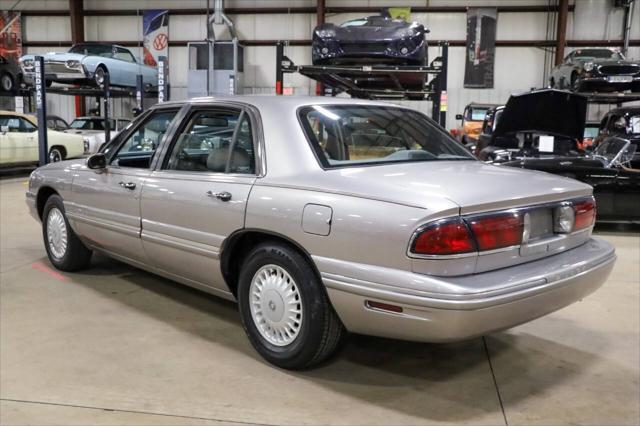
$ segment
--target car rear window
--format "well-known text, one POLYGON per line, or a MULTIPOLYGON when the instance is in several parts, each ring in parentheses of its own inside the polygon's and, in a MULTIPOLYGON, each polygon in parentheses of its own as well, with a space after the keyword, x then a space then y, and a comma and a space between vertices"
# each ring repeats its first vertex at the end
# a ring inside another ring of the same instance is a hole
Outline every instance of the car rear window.
POLYGON ((476 160, 469 152, 424 115, 416 111, 392 106, 358 105, 316 105, 301 108, 298 112, 303 129, 322 166, 328 168, 421 161, 476 160))

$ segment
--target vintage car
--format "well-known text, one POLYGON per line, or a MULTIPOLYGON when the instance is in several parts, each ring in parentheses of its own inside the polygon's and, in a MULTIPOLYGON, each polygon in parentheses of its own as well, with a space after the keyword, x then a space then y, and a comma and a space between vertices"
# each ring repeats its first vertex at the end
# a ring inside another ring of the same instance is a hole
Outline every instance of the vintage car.
POLYGON ((9 59, 3 56, 0 56, 0 92, 5 93, 15 93, 19 87, 21 82, 22 76, 20 69, 20 67, 9 59))
POLYGON ((489 111, 483 132, 480 136, 475 152, 479 159, 489 162, 498 163, 522 157, 531 157, 555 155, 580 155, 582 151, 578 144, 583 138, 586 119, 587 98, 579 94, 551 89, 540 90, 511 95, 506 105, 489 111))
POLYGON ((423 25, 416 22, 407 22, 401 19, 395 19, 385 16, 370 16, 364 18, 354 19, 338 25, 327 23, 318 26, 313 30, 312 47, 312 60, 314 65, 326 65, 379 64, 383 63, 411 65, 427 65, 427 44, 424 37, 428 31, 423 25))
POLYGON ((547 172, 577 179, 592 186, 598 207, 597 212, 597 222, 632 223, 640 224, 640 165, 633 163, 634 153, 637 153, 637 145, 632 143, 628 140, 615 137, 609 137, 600 142, 592 154, 579 156, 560 156, 533 158, 525 158, 503 163, 503 165, 547 172))
POLYGON ((46 116, 47 126, 48 128, 53 130, 60 131, 64 131, 68 129, 69 129, 69 125, 66 120, 56 115, 49 114, 46 116))
MULTIPOLYGON (((74 119, 65 133, 81 135, 85 142, 85 151, 91 154, 96 153, 101 146, 105 143, 105 122, 104 118, 96 116, 87 116, 74 119)), ((127 126, 130 124, 131 120, 122 118, 114 118, 110 120, 110 137, 114 137, 127 126)))
MULTIPOLYGON (((39 160, 38 130, 36 118, 30 115, 9 111, 0 111, 0 167, 16 167, 37 164, 39 160)), ((50 162, 57 162, 67 159, 76 158, 84 155, 84 145, 82 137, 68 134, 49 129, 47 131, 50 162)))
POLYGON ((241 321, 253 346, 269 362, 287 369, 308 368, 333 354, 346 331, 415 341, 444 342, 471 338, 533 320, 584 298, 602 285, 615 263, 614 247, 591 235, 596 209, 591 187, 574 179, 481 163, 442 128, 417 110, 382 102, 322 97, 235 96, 165 102, 148 109, 128 128, 86 160, 70 161, 38 168, 30 177, 26 198, 31 214, 42 223, 45 249, 52 264, 63 272, 88 268, 93 250, 204 291, 238 302, 241 321))
POLYGON ((629 142, 637 147, 634 156, 631 160, 633 168, 640 169, 640 107, 636 106, 630 107, 622 107, 611 110, 604 116, 600 123, 600 131, 598 135, 594 140, 594 144, 597 145, 607 137, 614 136, 629 140, 629 142))
POLYGON ((482 132, 483 124, 488 111, 498 106, 494 104, 484 104, 472 102, 465 107, 463 114, 457 114, 455 119, 461 121, 460 126, 456 130, 454 135, 464 146, 476 145, 479 136, 482 132))
POLYGON ((589 48, 575 50, 566 56, 561 64, 557 66, 552 70, 549 80, 549 84, 551 88, 568 89, 579 92, 606 92, 630 90, 634 92, 640 92, 640 62, 626 60, 622 54, 616 50, 604 48, 589 48))
MULTIPOLYGON (((158 85, 157 68, 147 66, 137 60, 130 50, 122 46, 102 43, 81 43, 72 46, 69 52, 53 52, 44 55, 46 84, 57 83, 102 86, 108 73, 110 85, 126 87, 136 87, 137 75, 142 74, 143 82, 147 90, 158 85)), ((34 55, 25 55, 20 58, 20 62, 24 77, 26 83, 33 85, 35 69, 34 55)))

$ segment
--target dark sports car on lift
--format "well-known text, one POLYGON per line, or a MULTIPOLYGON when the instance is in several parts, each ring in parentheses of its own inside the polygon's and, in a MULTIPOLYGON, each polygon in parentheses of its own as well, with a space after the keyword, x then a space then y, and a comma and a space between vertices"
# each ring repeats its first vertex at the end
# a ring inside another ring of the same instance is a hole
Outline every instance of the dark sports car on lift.
POLYGON ((561 64, 552 69, 549 82, 551 88, 568 89, 579 92, 609 92, 630 90, 634 92, 640 92, 640 62, 626 60, 622 54, 615 50, 603 48, 577 49, 567 55, 561 64))
POLYGON ((561 155, 577 156, 583 153, 579 146, 584 134, 587 100, 584 96, 565 91, 545 89, 511 96, 505 106, 496 107, 488 112, 483 126, 483 131, 479 138, 475 153, 481 160, 494 163, 501 163, 512 159, 561 155))
POLYGON ((416 22, 409 22, 384 16, 372 16, 364 18, 351 20, 338 25, 327 23, 318 26, 314 29, 312 43, 312 60, 314 65, 390 64, 415 65, 427 65, 427 44, 424 36, 428 32, 423 25, 416 22))
POLYGON ((632 223, 640 224, 640 169, 633 159, 637 146, 628 140, 615 137, 609 137, 600 143, 592 154, 579 156, 554 156, 535 158, 523 158, 503 163, 502 165, 546 172, 573 178, 593 186, 593 191, 597 204, 597 222, 632 223))

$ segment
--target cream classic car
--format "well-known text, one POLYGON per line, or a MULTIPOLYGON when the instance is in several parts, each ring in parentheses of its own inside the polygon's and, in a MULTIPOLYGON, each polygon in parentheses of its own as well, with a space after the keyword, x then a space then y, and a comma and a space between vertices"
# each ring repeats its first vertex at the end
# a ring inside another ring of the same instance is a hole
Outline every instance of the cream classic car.
POLYGON ((238 301, 241 321, 253 346, 268 361, 286 369, 308 368, 334 353, 346 331, 408 340, 438 342, 466 339, 521 324, 576 302, 599 288, 609 275, 616 258, 612 245, 591 235, 596 212, 590 185, 545 173, 482 164, 433 121, 415 110, 386 103, 322 97, 236 97, 161 103, 148 110, 100 151, 87 159, 50 164, 31 173, 26 201, 33 216, 42 223, 45 249, 53 266, 66 272, 88 267, 94 250, 220 297, 238 301))
MULTIPOLYGON (((8 111, 0 111, 0 167, 30 165, 39 163, 38 131, 36 118, 31 115, 8 111)), ((82 136, 72 135, 48 129, 49 162, 56 162, 82 156, 85 152, 85 146, 82 136)))

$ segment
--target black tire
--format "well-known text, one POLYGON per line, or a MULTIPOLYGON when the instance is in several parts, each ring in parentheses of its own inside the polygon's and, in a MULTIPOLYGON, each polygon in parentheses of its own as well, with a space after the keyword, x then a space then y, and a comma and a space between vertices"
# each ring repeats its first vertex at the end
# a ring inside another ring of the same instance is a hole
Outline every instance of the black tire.
POLYGON ((309 368, 329 358, 337 349, 345 334, 345 329, 330 303, 323 286, 312 267, 298 252, 283 244, 275 242, 260 244, 250 252, 243 264, 239 280, 238 293, 239 308, 243 326, 251 343, 258 353, 269 362, 284 369, 297 370, 309 368), (273 265, 282 268, 293 280, 300 295, 298 308, 301 312, 301 321, 297 335, 285 346, 278 346, 268 341, 258 329, 252 313, 249 299, 252 282, 256 273, 273 265))
POLYGON ((549 81, 549 87, 551 88, 555 88, 555 80, 552 76, 549 81))
POLYGON ((92 253, 80 240, 70 226, 66 216, 63 202, 61 196, 54 194, 47 199, 43 210, 42 221, 43 238, 48 257, 53 266, 60 270, 70 272, 86 268, 89 264, 91 259, 92 253), (61 213, 66 229, 67 242, 66 247, 61 254, 55 254, 56 249, 48 237, 49 225, 49 216, 53 214, 54 209, 61 213))
POLYGON ((13 76, 11 74, 7 73, 3 73, 0 77, 0 89, 4 92, 13 92, 15 88, 15 80, 13 76))
POLYGON ((49 152, 49 162, 52 163, 62 161, 65 159, 65 152, 59 147, 52 147, 49 152))
POLYGON ((424 92, 419 94, 407 94, 407 98, 408 100, 419 101, 424 100, 425 96, 424 92))
POLYGON ((53 82, 52 80, 46 80, 45 83, 45 87, 49 88, 50 87, 52 86, 53 82))

